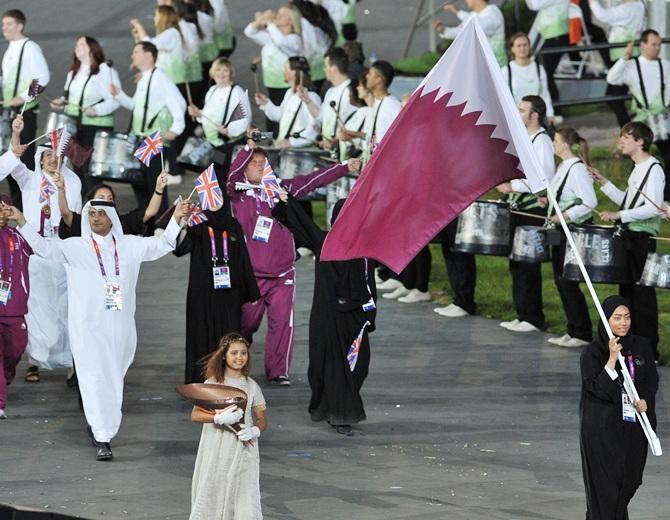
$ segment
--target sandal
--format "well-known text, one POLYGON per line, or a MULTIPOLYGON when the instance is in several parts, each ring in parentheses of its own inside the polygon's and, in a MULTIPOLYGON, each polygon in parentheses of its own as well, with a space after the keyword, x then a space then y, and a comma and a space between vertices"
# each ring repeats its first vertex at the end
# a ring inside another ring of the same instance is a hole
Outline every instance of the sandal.
POLYGON ((40 380, 39 368, 36 366, 32 365, 30 366, 29 366, 25 376, 24 379, 27 382, 33 383, 34 382, 39 382, 40 380))

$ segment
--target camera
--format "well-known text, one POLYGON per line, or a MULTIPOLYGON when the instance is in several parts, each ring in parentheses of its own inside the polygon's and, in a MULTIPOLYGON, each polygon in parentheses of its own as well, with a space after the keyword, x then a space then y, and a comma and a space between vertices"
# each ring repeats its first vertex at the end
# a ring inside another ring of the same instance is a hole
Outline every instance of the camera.
POLYGON ((271 141, 273 138, 273 133, 269 132, 253 131, 251 134, 251 138, 254 142, 267 141, 271 141))

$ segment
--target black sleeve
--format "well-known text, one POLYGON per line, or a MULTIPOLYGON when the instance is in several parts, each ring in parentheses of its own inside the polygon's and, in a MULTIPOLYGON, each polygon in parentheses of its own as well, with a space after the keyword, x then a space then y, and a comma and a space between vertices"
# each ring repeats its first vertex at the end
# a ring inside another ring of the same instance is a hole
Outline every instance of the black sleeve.
POLYGON ((184 236, 182 240, 181 238, 182 234, 181 230, 177 240, 177 244, 173 252, 174 256, 180 257, 184 256, 192 252, 193 248, 194 240, 195 227, 188 227, 184 236))
POLYGON ((621 392, 620 384, 618 379, 612 380, 609 374, 604 368, 606 363, 599 354, 597 345, 593 343, 584 348, 581 355, 580 362, 583 389, 594 397, 603 401, 614 402, 620 398, 621 392))
POLYGON ((144 211, 137 208, 129 212, 121 215, 120 214, 119 219, 125 235, 126 234, 144 236, 147 230, 147 226, 143 221, 144 215, 144 211))
POLYGON ((319 259, 322 246, 325 239, 326 233, 317 226, 313 221, 305 212, 296 199, 289 193, 287 203, 279 202, 273 210, 273 216, 290 230, 294 236, 296 241, 302 244, 313 251, 318 259, 319 259))
POLYGON ((241 289, 240 293, 242 302, 253 302, 259 299, 261 295, 257 284, 248 252, 245 235, 240 224, 236 220, 234 229, 239 241, 239 246, 240 256, 239 261, 240 273, 241 289))
POLYGON ((72 221, 70 227, 66 224, 63 218, 61 218, 59 225, 58 235, 60 239, 64 240, 71 237, 81 237, 81 214, 72 211, 72 221))

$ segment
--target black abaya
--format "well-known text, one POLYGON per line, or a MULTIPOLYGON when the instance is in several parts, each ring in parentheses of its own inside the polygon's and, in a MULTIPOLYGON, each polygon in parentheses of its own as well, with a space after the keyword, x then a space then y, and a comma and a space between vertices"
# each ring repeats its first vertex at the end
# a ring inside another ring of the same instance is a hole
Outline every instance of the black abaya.
MULTIPOLYGON (((583 473, 587 502, 587 520, 628 520, 627 505, 641 484, 648 450, 648 442, 639 423, 625 422, 622 417, 622 383, 621 366, 617 363, 618 380, 612 380, 605 368, 609 355, 607 336, 601 323, 598 339, 584 348, 581 355, 582 392, 580 404, 580 443, 583 473)), ((620 340, 623 358, 633 360, 635 368, 634 380, 639 396, 647 402, 647 414, 653 428, 656 428, 655 397, 658 385, 658 376, 651 346, 645 338, 629 334, 620 340)), ((610 297, 603 305, 608 319, 618 305, 628 305, 622 297, 610 297)))
MULTIPOLYGON (((363 306, 373 297, 376 302, 376 290, 374 280, 374 265, 369 263, 366 276, 366 262, 362 259, 343 261, 320 261, 320 253, 326 234, 307 215, 299 202, 289 195, 288 203, 279 203, 273 211, 273 216, 290 229, 297 240, 313 251, 316 257, 314 291, 309 326, 309 357, 308 378, 312 394, 309 409, 312 421, 327 421, 334 426, 349 425, 360 422, 366 418, 360 391, 368 372, 370 357, 370 349, 368 333, 374 331, 376 310, 363 311, 363 306), (350 347, 361 331, 363 331, 359 355, 352 372, 347 358, 350 347)), ((335 215, 341 206, 336 205, 335 215)))
POLYGON ((191 253, 186 309, 186 350, 185 383, 204 382, 200 360, 215 350, 221 337, 230 332, 239 332, 241 328, 241 304, 257 300, 260 296, 249 258, 243 232, 240 225, 224 208, 216 212, 208 211, 204 212, 208 220, 195 226, 187 228, 186 235, 176 247, 174 254, 179 257, 191 253), (223 265, 223 230, 228 232, 228 251, 231 282, 231 289, 214 289, 212 269, 213 268, 210 237, 208 227, 213 229, 215 237, 215 244, 219 266, 223 265))

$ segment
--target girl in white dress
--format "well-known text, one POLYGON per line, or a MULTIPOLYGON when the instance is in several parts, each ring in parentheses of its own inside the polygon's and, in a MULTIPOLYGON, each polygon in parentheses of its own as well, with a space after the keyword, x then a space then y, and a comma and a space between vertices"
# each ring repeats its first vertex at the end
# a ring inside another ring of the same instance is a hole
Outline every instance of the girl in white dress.
POLYGON ((240 334, 230 333, 222 337, 216 350, 208 359, 205 372, 206 383, 233 386, 246 392, 248 399, 245 411, 234 405, 214 412, 195 406, 190 419, 194 422, 204 422, 193 475, 190 520, 208 520, 214 518, 221 520, 262 520, 259 480, 259 463, 258 438, 267 426, 265 415, 265 400, 258 384, 249 377, 250 364, 249 343, 240 334), (244 417, 244 427, 236 434, 224 426, 237 423, 244 417))

